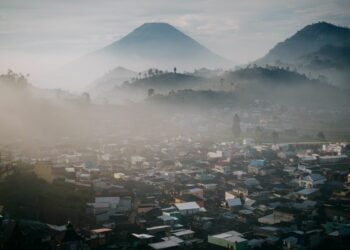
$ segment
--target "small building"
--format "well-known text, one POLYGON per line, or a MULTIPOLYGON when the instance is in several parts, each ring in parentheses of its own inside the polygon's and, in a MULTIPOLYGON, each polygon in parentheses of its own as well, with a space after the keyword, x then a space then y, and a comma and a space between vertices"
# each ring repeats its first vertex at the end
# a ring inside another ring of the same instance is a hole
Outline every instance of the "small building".
POLYGON ((201 211, 201 209, 199 205, 195 202, 187 202, 183 203, 177 203, 173 205, 177 208, 177 210, 183 215, 192 215, 197 213, 201 211))
POLYGON ((325 177, 319 174, 311 174, 299 179, 299 186, 307 188, 312 188, 317 187, 324 184, 327 180, 325 177))
POLYGON ((193 238, 195 233, 194 231, 188 229, 184 229, 186 230, 183 230, 172 233, 172 235, 183 240, 189 240, 193 238))
POLYGON ((301 190, 296 193, 299 197, 300 199, 307 200, 315 197, 319 195, 319 189, 315 188, 306 188, 301 190))
POLYGON ((227 207, 231 209, 236 209, 241 208, 242 204, 242 202, 240 198, 238 197, 239 198, 227 199, 226 201, 227 207))
POLYGON ((175 241, 170 239, 170 240, 163 241, 155 243, 148 244, 149 248, 152 249, 160 250, 163 249, 178 249, 180 244, 175 241))
POLYGON ((228 249, 240 250, 244 250, 248 249, 248 240, 244 238, 243 239, 243 235, 235 231, 229 231, 227 232, 210 236, 208 236, 208 243, 228 249))
POLYGON ((284 222, 290 222, 294 221, 295 217, 294 212, 292 209, 281 207, 279 207, 275 209, 272 214, 259 218, 258 221, 259 222, 263 224, 273 225, 276 224, 284 222))
POLYGON ((259 174, 261 171, 262 170, 266 167, 265 162, 265 160, 252 160, 248 166, 247 168, 248 172, 248 173, 255 174, 259 174))

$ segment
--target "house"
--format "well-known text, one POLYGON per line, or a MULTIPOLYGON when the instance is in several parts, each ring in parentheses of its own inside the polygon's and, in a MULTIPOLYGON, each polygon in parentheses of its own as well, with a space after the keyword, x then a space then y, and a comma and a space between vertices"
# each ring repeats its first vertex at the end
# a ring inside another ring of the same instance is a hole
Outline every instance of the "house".
POLYGON ((201 211, 201 209, 199 205, 195 202, 187 202, 183 203, 178 203, 174 204, 174 205, 179 212, 183 215, 192 215, 197 213, 201 211))
POLYGON ((175 203, 182 203, 191 202, 195 202, 201 207, 205 206, 204 205, 204 201, 203 197, 200 197, 193 194, 186 193, 179 196, 175 197, 175 203))
POLYGON ((248 166, 247 169, 248 173, 255 174, 259 174, 261 170, 265 168, 266 167, 265 160, 252 160, 248 166))
POLYGON ((210 161, 217 160, 223 157, 223 152, 221 151, 217 151, 215 152, 208 152, 207 155, 207 159, 210 161))
POLYGON ((199 197, 201 199, 205 198, 204 197, 204 193, 203 189, 199 188, 194 188, 190 189, 184 191, 185 194, 189 194, 199 197))
POLYGON ((178 219, 177 217, 168 215, 167 214, 163 214, 163 215, 157 217, 158 219, 162 221, 164 225, 171 225, 171 226, 175 224, 176 222, 177 224, 178 219))
POLYGON ((157 236, 161 236, 163 237, 169 234, 171 227, 168 225, 160 225, 162 226, 157 226, 146 228, 147 232, 152 235, 157 236))
POLYGON ((193 239, 195 232, 191 230, 187 229, 183 229, 185 230, 182 230, 172 233, 172 235, 180 239, 185 241, 188 240, 193 239))
POLYGON ((254 233, 256 236, 263 237, 276 237, 280 235, 281 233, 281 229, 277 227, 269 226, 264 226, 260 227, 255 227, 254 229, 254 233))
POLYGON ((231 209, 237 209, 241 207, 242 205, 242 203, 241 198, 237 197, 239 198, 227 199, 226 201, 227 207, 231 209))
POLYGON ((261 184, 260 183, 256 178, 248 178, 244 180, 244 184, 248 187, 257 187, 261 184))
POLYGON ((148 244, 149 248, 152 249, 160 250, 161 249, 178 249, 180 245, 179 243, 171 239, 169 240, 167 240, 155 243, 148 244))
POLYGON ((315 197, 319 195, 319 189, 315 188, 306 188, 301 190, 296 193, 300 199, 307 200, 315 197))
POLYGON ((133 245, 138 248, 147 246, 149 244, 153 243, 155 237, 153 235, 147 234, 139 234, 133 233, 132 235, 133 245))
POLYGON ((207 184, 200 184, 200 186, 201 186, 205 189, 203 190, 211 191, 216 189, 217 188, 217 184, 213 183, 209 183, 207 184))
POLYGON ((295 217, 294 215, 294 211, 291 210, 293 209, 290 209, 282 207, 277 207, 273 212, 273 213, 263 217, 259 218, 258 221, 259 222, 263 224, 272 225, 284 222, 290 222, 294 221, 295 217))
POLYGON ((312 188, 317 187, 324 184, 327 180, 325 177, 319 174, 311 174, 304 177, 301 177, 299 180, 299 186, 307 188, 312 188))
POLYGON ((216 164, 213 169, 214 172, 220 173, 226 175, 230 174, 231 172, 231 167, 226 165, 216 164))
POLYGON ((94 246, 95 247, 100 247, 104 246, 109 243, 110 236, 112 233, 112 229, 108 228, 99 228, 91 230, 90 229, 91 234, 90 238, 90 244, 94 246))
POLYGON ((329 155, 325 156, 320 156, 318 160, 321 165, 336 164, 341 163, 345 163, 349 161, 349 157, 346 155, 329 155))
POLYGON ((208 236, 208 243, 228 249, 239 250, 244 250, 248 249, 248 240, 244 239, 242 234, 239 233, 235 231, 229 231, 227 232, 210 236, 208 236))
POLYGON ((239 170, 233 172, 233 176, 234 176, 238 179, 242 179, 243 176, 247 174, 246 172, 239 170))
POLYGON ((110 217, 119 212, 120 213, 126 212, 131 210, 132 204, 131 197, 125 196, 127 197, 95 197, 95 199, 94 203, 88 203, 88 210, 95 216, 97 221, 101 222, 106 221, 110 219, 110 217))

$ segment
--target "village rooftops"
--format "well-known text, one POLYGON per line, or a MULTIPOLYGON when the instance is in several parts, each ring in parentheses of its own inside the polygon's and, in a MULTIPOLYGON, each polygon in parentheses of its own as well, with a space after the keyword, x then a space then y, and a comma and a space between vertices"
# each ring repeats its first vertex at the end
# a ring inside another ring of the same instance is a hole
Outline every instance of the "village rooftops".
POLYGON ((137 234, 133 233, 132 235, 136 238, 141 239, 147 239, 154 238, 154 236, 149 234, 137 234))
POLYGON ((226 200, 228 207, 230 207, 241 206, 242 204, 241 199, 239 198, 232 198, 234 199, 230 199, 226 200))
POLYGON ((309 181, 313 181, 313 182, 321 180, 325 180, 325 177, 319 174, 311 174, 303 178, 304 180, 309 181))
POLYGON ((168 240, 160 242, 156 243, 154 243, 147 245, 152 249, 161 249, 174 248, 178 246, 179 244, 176 242, 172 240, 168 240))
POLYGON ((186 229, 188 230, 184 230, 177 232, 173 233, 174 236, 179 237, 180 237, 188 235, 193 235, 195 232, 191 230, 190 230, 186 229))
POLYGON ((175 236, 171 236, 167 237, 163 237, 162 240, 167 241, 172 241, 176 243, 181 244, 184 242, 183 240, 175 236))
POLYGON ((297 192, 297 194, 302 195, 309 195, 313 193, 318 191, 320 189, 314 188, 307 188, 303 189, 297 192))
POLYGON ((107 233, 112 232, 112 229, 108 228, 100 228, 96 229, 90 231, 96 234, 107 233))
POLYGON ((227 232, 211 236, 214 237, 222 239, 227 239, 225 240, 231 239, 231 241, 235 242, 243 241, 247 240, 243 238, 243 235, 238 232, 234 231, 229 231, 227 232))
POLYGON ((163 215, 156 217, 159 219, 163 221, 176 221, 179 219, 176 217, 164 214, 163 215))
POLYGON ((174 204, 178 210, 185 210, 200 209, 199 205, 195 202, 187 202, 183 203, 178 203, 174 204))
POLYGON ((166 230, 170 229, 170 226, 168 225, 159 225, 161 226, 157 226, 146 228, 147 231, 155 231, 162 230, 166 230))

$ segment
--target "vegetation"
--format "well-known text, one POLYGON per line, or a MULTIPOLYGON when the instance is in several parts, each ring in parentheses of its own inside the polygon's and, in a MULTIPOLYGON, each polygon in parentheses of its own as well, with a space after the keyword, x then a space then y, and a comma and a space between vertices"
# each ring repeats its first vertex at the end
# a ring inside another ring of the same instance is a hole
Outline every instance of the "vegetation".
POLYGON ((4 181, 0 183, 0 202, 4 207, 4 211, 14 218, 31 219, 59 225, 65 224, 69 220, 76 225, 88 224, 90 219, 83 216, 85 214, 86 204, 91 198, 89 191, 85 190, 79 190, 70 185, 63 182, 58 182, 54 184, 50 184, 41 179, 37 178, 34 174, 18 174, 20 173, 7 177, 4 181))
POLYGON ((232 129, 233 135, 236 140, 240 138, 241 134, 240 119, 238 115, 239 114, 235 114, 233 118, 233 124, 232 129))
POLYGON ((22 73, 16 73, 9 69, 7 73, 5 74, 1 74, 0 77, 0 86, 3 87, 7 87, 14 88, 18 89, 28 87, 29 85, 27 78, 28 76, 29 78, 29 74, 28 73, 25 77, 22 73))

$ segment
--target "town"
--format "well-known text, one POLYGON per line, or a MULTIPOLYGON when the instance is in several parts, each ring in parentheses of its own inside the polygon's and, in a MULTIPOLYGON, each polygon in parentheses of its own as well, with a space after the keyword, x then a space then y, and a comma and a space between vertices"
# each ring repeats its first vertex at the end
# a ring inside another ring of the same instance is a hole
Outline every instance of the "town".
POLYGON ((1 197, 0 212, 1 226, 0 235, 1 249, 236 249, 324 249, 337 246, 339 250, 349 245, 350 219, 350 144, 325 142, 303 143, 257 143, 251 138, 246 138, 241 141, 212 143, 179 136, 156 142, 145 138, 134 138, 115 143, 103 144, 99 147, 79 149, 66 143, 40 153, 46 157, 24 158, 17 152, 2 151, 0 164, 2 179, 0 185, 1 197), (82 209, 77 214, 73 204, 78 201, 65 199, 61 214, 59 204, 47 204, 37 199, 45 199, 45 193, 33 197, 23 196, 15 210, 17 214, 10 214, 11 206, 5 193, 7 179, 19 186, 28 178, 33 182, 46 183, 41 185, 65 187, 84 196, 82 209), (42 212, 40 206, 46 207, 42 212))
POLYGON ((160 0, 116 1, 112 0, 49 0, 0 0, 0 250, 160 250, 164 249, 193 250, 350 250, 350 0, 267 1, 197 0, 168 1, 160 0))

